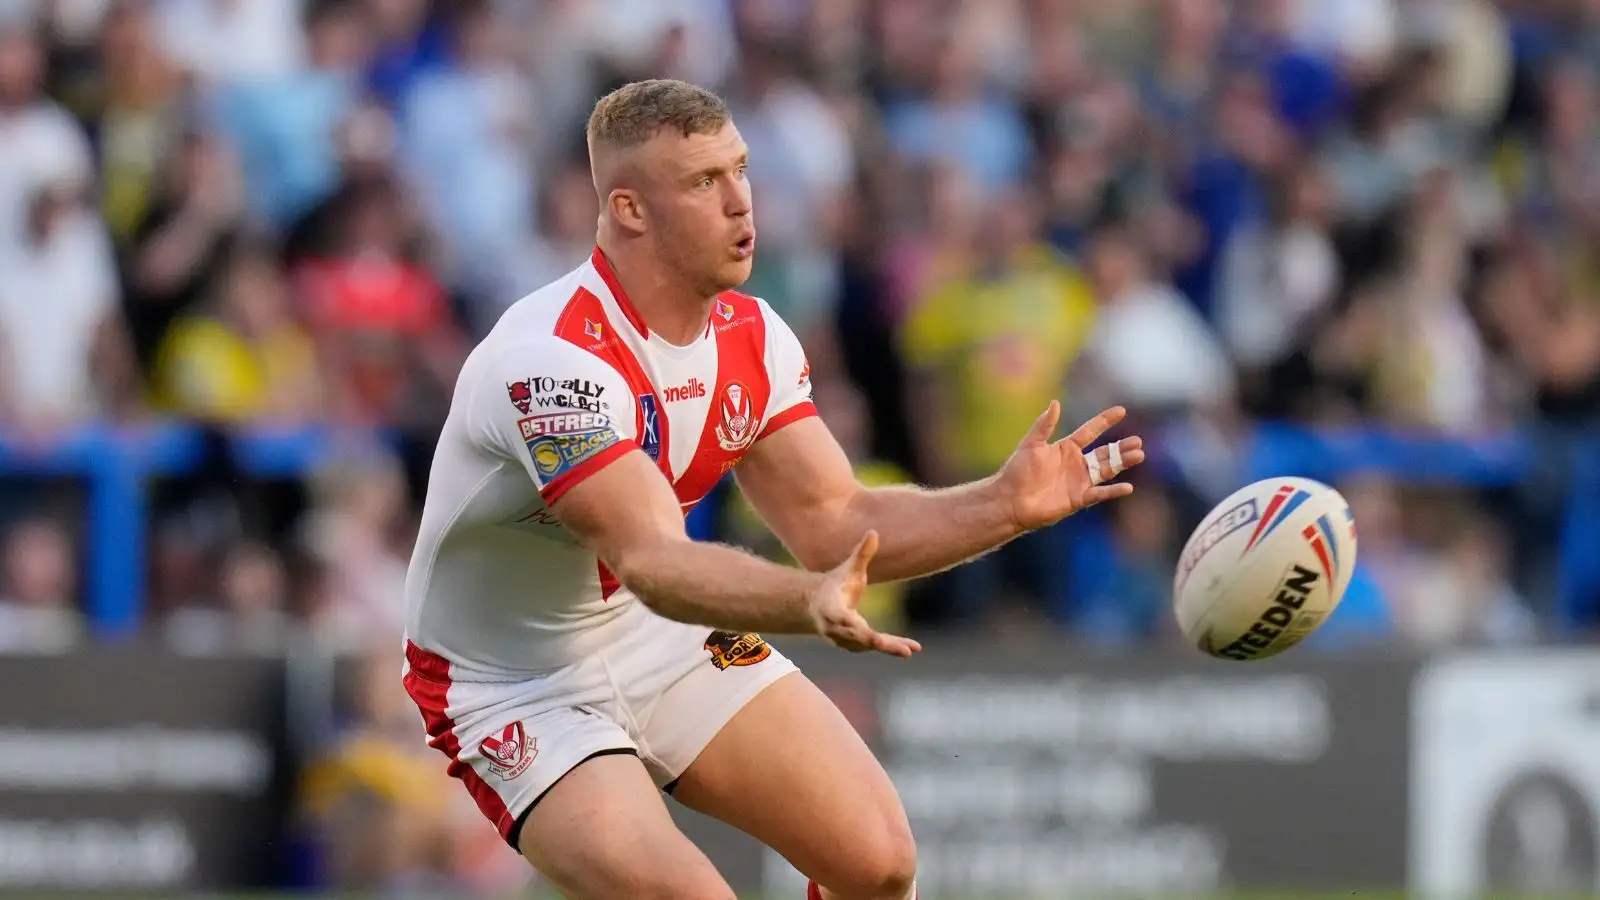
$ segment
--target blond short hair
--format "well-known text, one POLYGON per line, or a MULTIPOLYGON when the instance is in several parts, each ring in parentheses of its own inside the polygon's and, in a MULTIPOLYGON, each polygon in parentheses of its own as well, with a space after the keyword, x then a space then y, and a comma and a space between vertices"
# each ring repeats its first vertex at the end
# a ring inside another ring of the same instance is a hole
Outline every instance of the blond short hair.
POLYGON ((724 101, 713 92, 682 81, 669 79, 653 79, 629 83, 602 97, 595 106, 588 120, 586 134, 590 155, 601 149, 627 149, 646 143, 663 129, 671 129, 684 136, 714 134, 730 121, 731 116, 724 101))

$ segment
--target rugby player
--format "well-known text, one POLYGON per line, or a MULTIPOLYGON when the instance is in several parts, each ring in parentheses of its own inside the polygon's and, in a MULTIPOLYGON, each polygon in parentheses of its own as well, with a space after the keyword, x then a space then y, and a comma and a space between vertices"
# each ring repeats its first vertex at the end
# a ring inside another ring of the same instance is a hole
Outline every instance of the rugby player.
POLYGON ((430 741, 506 840, 563 893, 580 898, 732 898, 732 891, 705 856, 674 827, 660 792, 746 832, 779 852, 811 880, 812 899, 899 900, 915 896, 915 848, 906 815, 886 774, 833 703, 757 633, 818 635, 844 649, 910 657, 919 643, 875 630, 855 608, 867 582, 936 573, 1133 487, 1110 479, 1144 459, 1138 436, 1090 449, 1125 413, 1113 407, 1053 443, 1060 405, 1051 403, 1001 471, 981 481, 943 490, 864 488, 811 404, 808 362, 795 335, 764 301, 733 291, 749 277, 755 240, 745 144, 718 96, 680 81, 656 80, 625 85, 597 102, 586 128, 592 174, 601 205, 596 249, 576 270, 514 304, 464 364, 434 458, 420 533, 409 569, 405 685, 424 716, 430 741), (686 536, 684 515, 728 472, 804 570, 686 536))

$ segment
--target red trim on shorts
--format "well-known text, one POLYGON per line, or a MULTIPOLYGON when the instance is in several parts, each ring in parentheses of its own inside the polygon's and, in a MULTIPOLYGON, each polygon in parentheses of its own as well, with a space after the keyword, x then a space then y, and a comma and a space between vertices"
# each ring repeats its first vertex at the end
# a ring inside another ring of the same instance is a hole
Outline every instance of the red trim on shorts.
POLYGON ((408 670, 403 679, 405 688, 422 714, 429 738, 428 744, 446 755, 448 760, 447 773, 462 782, 484 816, 493 823, 503 838, 508 838, 515 821, 504 801, 470 765, 459 760, 460 742, 454 731, 455 723, 448 715, 448 693, 451 686, 449 661, 434 653, 419 647, 408 639, 405 650, 408 670))
POLYGON ((551 480, 540 492, 546 504, 552 507, 570 490, 596 474, 632 450, 638 449, 637 444, 629 440, 621 440, 575 467, 551 480))
POLYGON ((818 415, 817 411, 813 402, 808 400, 799 403, 782 412, 767 422, 761 434, 757 440, 765 439, 774 433, 795 422, 818 415))
POLYGON ((609 260, 599 246, 595 246, 591 254, 591 262, 610 291, 627 320, 641 337, 648 337, 649 331, 645 322, 625 293, 609 260))

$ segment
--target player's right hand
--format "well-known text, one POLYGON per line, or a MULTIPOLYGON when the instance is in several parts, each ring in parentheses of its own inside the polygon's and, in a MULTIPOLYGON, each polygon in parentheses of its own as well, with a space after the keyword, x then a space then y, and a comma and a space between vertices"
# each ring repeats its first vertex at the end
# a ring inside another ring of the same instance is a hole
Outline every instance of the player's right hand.
POLYGON ((879 538, 876 532, 869 529, 848 558, 826 574, 810 598, 809 606, 812 620, 818 634, 835 645, 851 652, 876 651, 906 659, 922 649, 915 640, 876 631, 857 610, 868 583, 868 566, 878 547, 879 538))

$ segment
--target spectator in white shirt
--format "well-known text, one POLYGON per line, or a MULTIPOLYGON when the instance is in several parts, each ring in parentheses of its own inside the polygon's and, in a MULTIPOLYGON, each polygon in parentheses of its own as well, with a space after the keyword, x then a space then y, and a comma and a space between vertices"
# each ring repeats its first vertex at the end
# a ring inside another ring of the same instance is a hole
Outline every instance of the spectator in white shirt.
POLYGON ((25 229, 18 242, 0 249, 0 425, 12 425, 33 436, 44 436, 90 419, 125 410, 137 386, 137 374, 119 311, 119 289, 112 246, 100 219, 83 202, 87 173, 73 171, 69 167, 49 166, 35 178, 41 186, 27 199, 25 229))
POLYGON ((27 229, 28 207, 39 186, 39 178, 52 168, 88 171, 90 154, 83 130, 68 112, 42 95, 43 52, 35 35, 21 21, 0 19, 0 149, 0 229, 0 253, 20 244, 27 229))
POLYGON ((299 67, 304 55, 301 0, 161 0, 159 8, 163 46, 168 57, 204 84, 221 84, 248 79, 284 76, 299 67))
POLYGON ((1131 408, 1151 415, 1209 408, 1228 402, 1234 393, 1233 371, 1223 348, 1193 304, 1170 285, 1152 276, 1144 247, 1121 225, 1102 228, 1093 236, 1087 266, 1102 308, 1084 354, 1090 380, 1131 408))

